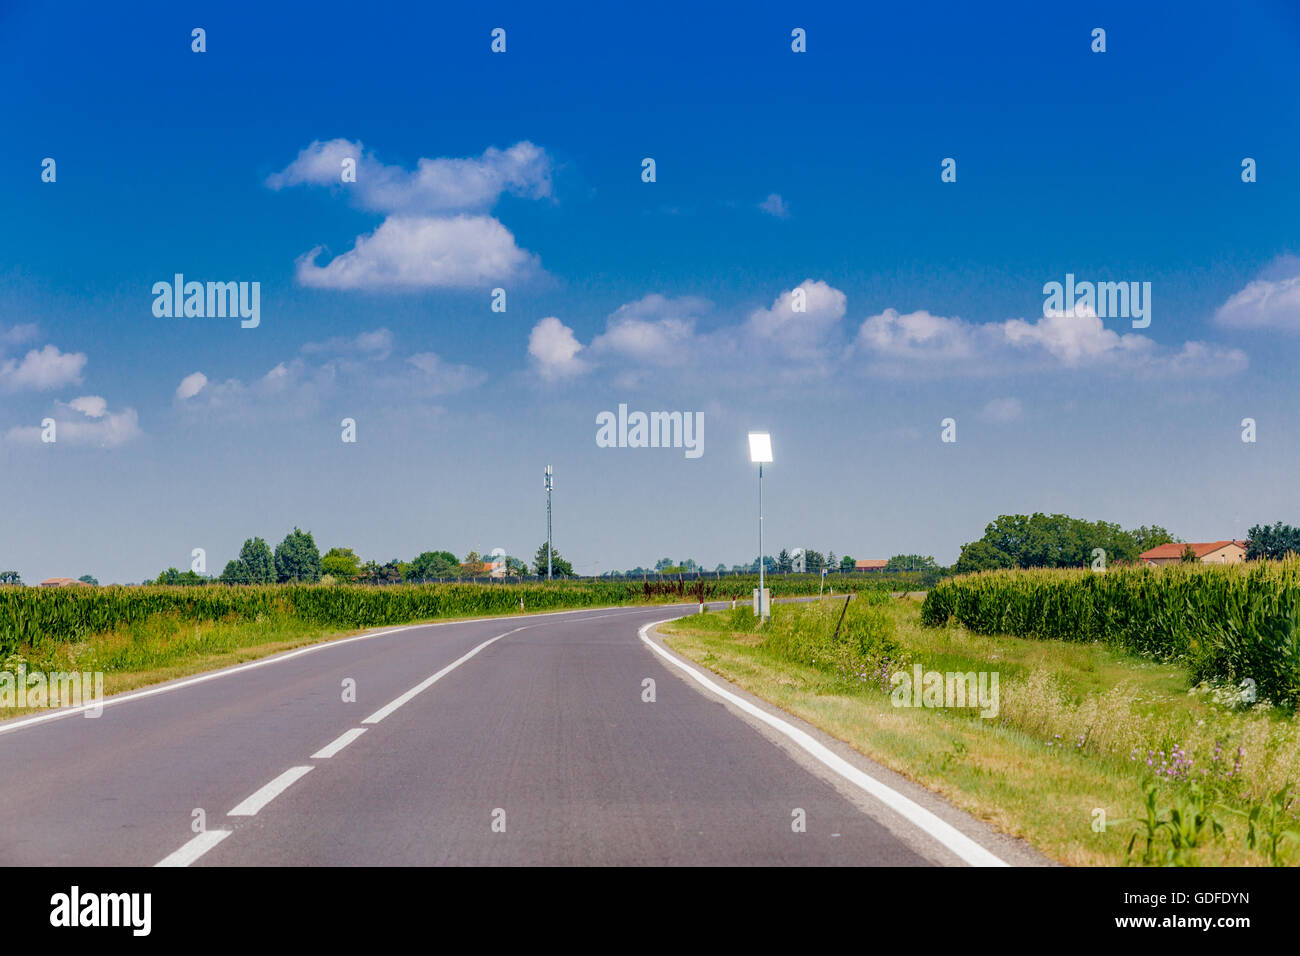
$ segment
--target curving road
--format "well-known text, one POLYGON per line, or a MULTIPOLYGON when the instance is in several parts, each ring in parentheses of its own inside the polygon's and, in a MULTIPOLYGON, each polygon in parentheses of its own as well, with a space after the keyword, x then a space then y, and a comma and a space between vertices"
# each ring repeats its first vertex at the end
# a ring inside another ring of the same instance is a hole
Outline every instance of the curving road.
POLYGON ((723 701, 642 637, 643 625, 691 612, 687 607, 590 610, 379 630, 111 699, 97 720, 74 714, 0 722, 0 865, 734 865, 910 865, 1034 862, 1021 848, 799 722, 729 687, 735 700, 723 701), (877 784, 857 780, 776 725, 810 736, 877 784), (646 678, 654 680, 654 702, 643 701, 646 678), (355 703, 344 700, 347 682, 355 682, 355 703), (200 809, 204 833, 193 830, 200 809))

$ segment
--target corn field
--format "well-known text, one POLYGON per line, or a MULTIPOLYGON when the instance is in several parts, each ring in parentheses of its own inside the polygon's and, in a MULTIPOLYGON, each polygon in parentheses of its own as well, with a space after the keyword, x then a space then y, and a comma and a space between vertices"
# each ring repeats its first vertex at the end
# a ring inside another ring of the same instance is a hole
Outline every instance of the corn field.
POLYGON ((1163 567, 1112 568, 1101 574, 1082 570, 992 571, 958 577, 931 588, 922 607, 922 623, 942 627, 951 617, 976 634, 999 633, 1031 638, 1104 643, 1159 660, 1184 663, 1190 668, 1193 683, 1254 681, 1260 698, 1294 708, 1300 701, 1300 557, 1282 561, 1227 565, 1181 564, 1163 567))
MULTIPOLYGON (((430 584, 379 586, 353 585, 233 585, 51 588, 0 586, 0 661, 23 646, 39 649, 54 643, 78 643, 94 635, 113 633, 158 615, 189 622, 236 622, 278 616, 345 630, 449 617, 503 614, 520 610, 539 611, 629 604, 748 599, 758 579, 739 576, 713 580, 646 582, 615 580, 560 581, 542 584, 430 584)), ((768 582, 774 596, 816 594, 820 583, 818 575, 789 575, 768 582)), ((880 590, 909 585, 903 576, 882 577, 848 582, 853 590, 880 590)))

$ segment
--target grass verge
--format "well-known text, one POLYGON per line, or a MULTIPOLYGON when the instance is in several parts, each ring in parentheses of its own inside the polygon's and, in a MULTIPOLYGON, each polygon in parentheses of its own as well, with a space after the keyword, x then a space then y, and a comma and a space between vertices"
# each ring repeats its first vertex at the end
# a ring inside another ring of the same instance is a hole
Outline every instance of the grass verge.
POLYGON ((662 627, 669 646, 720 675, 848 743, 867 756, 914 780, 1001 831, 1024 839, 1053 859, 1072 865, 1169 864, 1182 865, 1265 865, 1298 861, 1300 829, 1287 788, 1300 778, 1300 738, 1293 713, 1268 706, 1242 710, 1237 702, 1201 688, 1188 692, 1188 672, 1177 664, 1154 663, 1104 645, 974 634, 959 626, 923 627, 916 599, 861 595, 839 621, 843 601, 776 606, 770 624, 759 630, 749 609, 687 617, 662 627), (997 714, 986 718, 975 707, 895 705, 898 673, 912 675, 918 663, 924 672, 998 674, 997 714))

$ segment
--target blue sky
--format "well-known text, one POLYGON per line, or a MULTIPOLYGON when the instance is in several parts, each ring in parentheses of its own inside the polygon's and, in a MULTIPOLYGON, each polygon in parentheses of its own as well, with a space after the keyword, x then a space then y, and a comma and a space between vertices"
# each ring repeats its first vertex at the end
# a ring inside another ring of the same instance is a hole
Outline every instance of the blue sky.
POLYGON ((463 10, 318 4, 291 14, 255 5, 8 5, 0 13, 5 148, 0 157, 0 468, 8 505, 0 515, 0 566, 31 580, 90 572, 104 581, 139 581, 203 548, 216 572, 250 534, 277 541, 294 526, 380 561, 437 548, 533 554, 545 534, 542 466, 556 467, 555 546, 585 572, 691 557, 709 566, 753 559, 757 479, 744 451, 747 430, 770 429, 777 461, 765 472, 766 543, 871 557, 918 551, 948 562, 998 514, 1048 510, 1131 525, 1158 522, 1189 541, 1233 537, 1258 521, 1298 520, 1288 482, 1300 467, 1300 425, 1292 384, 1300 330, 1298 10, 1293 4, 1255 1, 1224 11, 1211 4, 1002 4, 996 13, 948 3, 903 10, 762 3, 713 13, 685 3, 607 11, 502 4, 463 10), (156 318, 152 285, 178 272, 191 280, 260 282, 262 320, 254 330, 227 318, 156 318), (595 417, 619 407, 704 413, 704 455, 689 460, 680 449, 597 448, 595 417), (1151 282, 1151 325, 1080 311, 1045 317, 1042 286, 1072 273, 1082 280, 1151 282), (340 183, 340 156, 358 159, 357 183, 340 183), (357 420, 357 443, 340 441, 342 418, 357 420), (45 417, 59 423, 56 443, 38 440, 45 417), (492 28, 506 29, 506 53, 490 52, 492 28), (943 158, 957 160, 957 182, 940 182, 943 158), (491 312, 491 289, 506 288, 507 311, 491 312), (945 417, 957 419, 957 442, 939 441, 945 417), (807 53, 791 52, 793 28, 807 30, 807 53), (1242 183, 1242 158, 1256 160, 1258 182, 1242 183), (1244 417, 1257 420, 1258 441, 1240 441, 1244 417), (191 52, 192 28, 206 29, 206 53, 191 52), (1106 29, 1106 53, 1091 52, 1093 28, 1106 29), (656 159, 656 182, 642 182, 642 158, 656 159), (41 181, 44 158, 56 160, 56 182, 41 181))

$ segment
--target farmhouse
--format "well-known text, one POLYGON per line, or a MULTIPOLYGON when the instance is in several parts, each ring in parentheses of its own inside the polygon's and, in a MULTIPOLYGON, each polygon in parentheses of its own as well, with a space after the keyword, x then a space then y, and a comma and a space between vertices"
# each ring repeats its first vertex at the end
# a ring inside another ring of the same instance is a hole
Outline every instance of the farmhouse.
POLYGON ((855 571, 883 571, 888 563, 885 559, 868 559, 864 560, 859 560, 855 562, 855 571))
POLYGON ((1180 563, 1184 552, 1188 548, 1192 549, 1198 561, 1205 563, 1224 564, 1235 564, 1245 561, 1245 550, 1244 543, 1231 540, 1203 543, 1168 543, 1149 550, 1139 555, 1139 559, 1149 566, 1156 566, 1180 563))
POLYGON ((81 581, 73 578, 63 577, 55 577, 40 582, 41 587, 79 586, 86 586, 86 582, 81 581))

